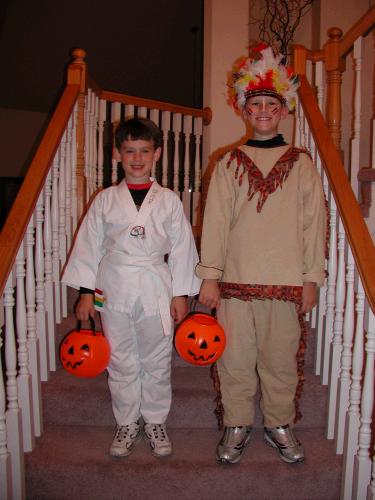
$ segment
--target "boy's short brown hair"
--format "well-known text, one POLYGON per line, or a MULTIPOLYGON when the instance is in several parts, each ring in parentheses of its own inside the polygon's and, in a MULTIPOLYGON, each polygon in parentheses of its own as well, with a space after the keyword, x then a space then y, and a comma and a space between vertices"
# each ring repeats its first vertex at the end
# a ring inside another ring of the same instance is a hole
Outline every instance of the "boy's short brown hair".
POLYGON ((140 118, 133 118, 123 121, 121 121, 117 127, 115 133, 115 145, 117 149, 120 149, 122 143, 126 140, 141 140, 152 141, 155 149, 162 146, 162 134, 159 128, 152 120, 140 118))

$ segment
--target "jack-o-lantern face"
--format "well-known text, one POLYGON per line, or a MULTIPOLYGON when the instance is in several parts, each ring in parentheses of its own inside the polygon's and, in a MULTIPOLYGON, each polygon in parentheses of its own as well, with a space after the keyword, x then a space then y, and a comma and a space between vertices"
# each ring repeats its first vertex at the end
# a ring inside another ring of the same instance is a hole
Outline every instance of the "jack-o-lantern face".
POLYGON ((63 366, 68 372, 79 377, 94 377, 104 371, 108 364, 110 355, 110 348, 107 340, 101 332, 94 333, 90 330, 80 330, 69 333, 62 342, 60 348, 60 359, 63 366))
POLYGON ((192 364, 204 366, 214 363, 222 354, 224 350, 226 341, 224 331, 214 317, 204 313, 194 313, 186 318, 179 326, 176 332, 175 339, 175 346, 177 351, 182 358, 192 364))

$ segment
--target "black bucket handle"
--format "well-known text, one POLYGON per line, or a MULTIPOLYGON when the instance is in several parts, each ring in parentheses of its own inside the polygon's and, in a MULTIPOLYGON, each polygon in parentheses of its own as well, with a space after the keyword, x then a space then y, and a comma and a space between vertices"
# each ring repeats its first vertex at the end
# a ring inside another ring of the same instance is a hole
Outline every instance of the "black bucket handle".
MULTIPOLYGON (((93 317, 89 316, 90 327, 93 335, 96 335, 96 332, 95 321, 93 317)), ((81 320, 77 320, 77 324, 76 331, 78 332, 80 331, 82 326, 82 322, 81 320)))

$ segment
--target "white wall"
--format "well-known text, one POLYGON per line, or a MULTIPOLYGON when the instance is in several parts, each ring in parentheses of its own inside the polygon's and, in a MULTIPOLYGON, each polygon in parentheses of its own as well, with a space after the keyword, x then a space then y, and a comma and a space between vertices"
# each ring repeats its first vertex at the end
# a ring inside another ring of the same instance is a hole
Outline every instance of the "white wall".
POLYGON ((249 5, 248 0, 205 0, 204 4, 205 12, 204 41, 204 87, 203 91, 204 101, 204 106, 210 106, 214 116, 211 123, 204 131, 203 165, 204 169, 215 160, 220 153, 246 136, 246 125, 226 101, 228 73, 238 57, 247 54, 248 36, 248 13, 249 5))

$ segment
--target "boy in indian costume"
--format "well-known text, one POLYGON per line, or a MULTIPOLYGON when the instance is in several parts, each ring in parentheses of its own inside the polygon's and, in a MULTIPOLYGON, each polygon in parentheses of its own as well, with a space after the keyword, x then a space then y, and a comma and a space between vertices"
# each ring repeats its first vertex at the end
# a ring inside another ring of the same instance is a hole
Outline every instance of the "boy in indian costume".
POLYGON ((227 348, 217 364, 223 405, 225 430, 216 450, 216 459, 222 463, 236 463, 249 442, 254 418, 254 399, 259 378, 261 393, 261 408, 264 420, 264 440, 278 451, 282 460, 289 463, 302 462, 304 458, 304 449, 293 433, 292 425, 301 416, 295 406, 302 388, 302 371, 305 328, 302 315, 311 311, 316 303, 317 289, 324 281, 325 243, 325 202, 319 175, 307 153, 286 143, 278 131, 279 122, 294 108, 298 81, 290 69, 283 64, 281 55, 275 55, 270 47, 259 46, 236 67, 231 88, 233 104, 250 124, 253 132, 252 138, 243 145, 225 154, 216 166, 211 179, 205 208, 200 262, 195 272, 203 280, 200 293, 200 303, 218 310, 218 318, 227 334, 227 348))
POLYGON ((108 369, 108 381, 117 428, 109 452, 114 457, 128 457, 143 434, 148 441, 154 456, 161 457, 172 454, 172 446, 166 430, 166 421, 171 405, 171 355, 174 323, 180 322, 187 313, 187 295, 198 294, 200 282, 193 272, 198 258, 190 225, 185 216, 181 202, 174 192, 161 186, 150 175, 161 154, 162 135, 155 123, 145 119, 131 119, 119 124, 115 134, 116 159, 121 162, 126 177, 123 181, 98 193, 83 220, 63 276, 63 282, 81 290, 75 314, 80 321, 94 316, 94 289, 96 308, 100 311, 103 329, 112 349, 108 369))

